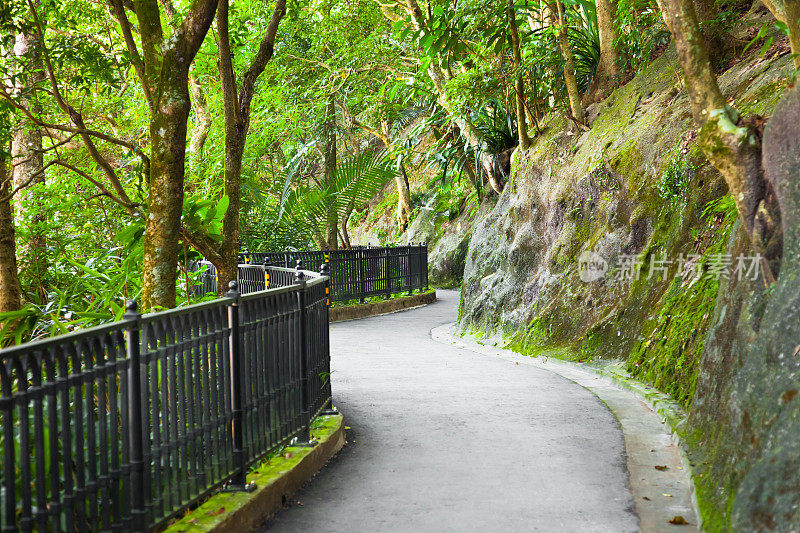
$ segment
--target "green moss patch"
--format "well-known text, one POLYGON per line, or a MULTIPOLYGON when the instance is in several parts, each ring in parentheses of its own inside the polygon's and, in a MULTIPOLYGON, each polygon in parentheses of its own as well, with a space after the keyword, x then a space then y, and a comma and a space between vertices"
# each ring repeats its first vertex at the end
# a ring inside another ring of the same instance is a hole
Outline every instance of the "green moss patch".
MULTIPOLYGON (((258 491, 266 490, 294 468, 316 448, 287 446, 275 451, 259 464, 252 468, 247 477, 248 482, 254 482, 257 488, 255 493, 239 492, 218 492, 202 504, 169 526, 166 531, 171 533, 188 532, 197 533, 210 531, 225 521, 231 513, 235 513, 250 501, 258 491)), ((342 427, 343 419, 341 415, 317 417, 312 424, 311 431, 313 438, 318 440, 318 447, 331 438, 342 427)))

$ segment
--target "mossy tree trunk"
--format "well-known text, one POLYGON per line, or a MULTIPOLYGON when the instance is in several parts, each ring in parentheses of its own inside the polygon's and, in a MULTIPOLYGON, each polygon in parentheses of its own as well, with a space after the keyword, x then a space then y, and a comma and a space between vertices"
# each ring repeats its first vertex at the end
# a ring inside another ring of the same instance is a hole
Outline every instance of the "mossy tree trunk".
POLYGON ((140 78, 151 112, 149 130, 151 154, 148 187, 149 203, 143 243, 144 253, 142 306, 146 309, 174 307, 176 302, 176 288, 181 216, 183 200, 186 151, 187 125, 191 105, 188 84, 189 68, 213 20, 218 0, 196 0, 170 37, 165 38, 162 23, 162 15, 156 0, 134 0, 134 7, 141 38, 141 56, 130 34, 130 26, 121 0, 114 0, 115 10, 125 36, 132 62, 140 78))
POLYGON ((10 194, 11 186, 8 171, 8 162, 0 151, 0 312, 7 312, 19 310, 21 306, 21 289, 19 280, 15 241, 15 226, 10 194))
POLYGON ((560 0, 556 0, 556 5, 558 18, 557 23, 557 33, 559 46, 564 62, 564 77, 569 103, 570 111, 573 119, 579 123, 583 123, 584 119, 582 106, 576 80, 572 50, 568 40, 566 20, 564 6, 560 0))
POLYGON ((515 72, 515 94, 516 112, 518 132, 518 140, 520 149, 527 150, 530 146, 531 142, 528 134, 526 110, 526 104, 524 82, 521 70, 521 65, 522 61, 520 47, 520 40, 515 13, 515 5, 513 0, 508 0, 506 9, 508 18, 515 72))
POLYGON ((619 35, 614 22, 616 15, 616 0, 596 0, 600 57, 600 61, 595 76, 587 93, 593 100, 600 100, 608 94, 620 83, 620 55, 616 45, 619 35))
POLYGON ((698 137, 701 146, 708 159, 722 174, 736 203, 738 213, 745 226, 753 247, 764 255, 772 264, 774 274, 781 254, 780 213, 772 188, 765 178, 761 162, 761 140, 757 130, 745 120, 741 120, 737 112, 728 105, 720 90, 712 69, 705 40, 700 30, 692 0, 658 0, 663 16, 675 40, 695 120, 701 128, 698 137))
MULTIPOLYGON (((43 168, 42 134, 40 128, 25 118, 21 118, 16 124, 12 133, 11 156, 11 163, 13 170, 13 188, 19 190, 16 194, 16 208, 17 225, 27 226, 31 229, 29 239, 20 246, 20 266, 24 269, 33 289, 43 303, 47 299, 47 239, 42 226, 45 222, 43 190, 45 179, 43 168)), ((14 52, 22 66, 16 80, 16 90, 20 103, 38 116, 43 112, 35 93, 45 78, 38 35, 20 33, 15 36, 14 52)))

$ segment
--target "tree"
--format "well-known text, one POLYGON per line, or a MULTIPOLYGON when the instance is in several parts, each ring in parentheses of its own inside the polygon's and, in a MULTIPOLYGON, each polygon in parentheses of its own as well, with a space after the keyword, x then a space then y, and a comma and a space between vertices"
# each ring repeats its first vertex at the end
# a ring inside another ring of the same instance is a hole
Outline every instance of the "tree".
POLYGON ((572 118, 579 124, 583 124, 583 111, 575 75, 575 71, 572 51, 567 34, 567 27, 564 6, 561 0, 555 0, 558 15, 557 24, 557 32, 559 47, 564 61, 563 72, 569 102, 569 106, 572 118))
MULTIPOLYGON (((326 120, 324 127, 324 173, 323 182, 326 187, 331 185, 336 178, 337 152, 336 115, 335 97, 332 93, 329 97, 325 112, 326 120)), ((329 206, 327 213, 327 233, 326 237, 325 248, 329 250, 334 250, 338 249, 338 211, 333 204, 329 206)))
POLYGON ((277 0, 272 16, 260 41, 257 52, 251 60, 241 79, 241 83, 237 85, 229 28, 229 9, 228 0, 220 0, 217 15, 218 41, 218 67, 220 76, 224 109, 225 142, 224 191, 229 203, 223 217, 222 240, 219 246, 205 235, 201 235, 184 227, 183 236, 207 257, 217 267, 219 291, 227 291, 228 282, 236 279, 239 248, 239 218, 241 206, 242 168, 247 138, 250 127, 251 107, 256 91, 256 82, 273 56, 278 27, 286 12, 286 0, 277 0))
POLYGON ((21 304, 21 290, 18 273, 16 254, 14 218, 10 200, 11 179, 8 172, 8 163, 3 149, 8 145, 0 146, 0 313, 20 310, 21 304))
POLYGON ((145 225, 142 304, 145 309, 175 307, 181 216, 183 203, 187 125, 191 104, 188 85, 189 69, 213 20, 218 0, 196 0, 171 34, 166 36, 162 22, 162 14, 156 0, 133 0, 133 10, 137 20, 141 45, 141 55, 135 39, 123 0, 108 0, 121 31, 151 113, 149 124, 150 156, 147 188, 148 192, 148 211, 145 225))
POLYGON ((530 139, 528 135, 526 120, 526 106, 525 91, 523 77, 521 70, 522 59, 520 49, 520 39, 515 16, 515 6, 513 0, 508 0, 507 5, 507 14, 512 46, 512 50, 515 74, 515 94, 517 125, 520 149, 527 150, 530 146, 530 139))
MULTIPOLYGON (((44 220, 41 193, 45 182, 42 142, 42 134, 39 128, 24 116, 19 116, 12 135, 11 156, 13 183, 17 198, 16 216, 19 223, 25 222, 32 227, 31 237, 20 248, 20 264, 30 275, 33 285, 41 302, 46 301, 47 257, 46 253, 47 245, 46 237, 41 227, 44 220), (38 189, 32 194, 28 193, 32 189, 38 189)), ((15 37, 14 47, 18 68, 15 92, 20 102, 38 115, 42 113, 42 107, 37 98, 36 94, 44 80, 44 72, 39 41, 34 30, 19 30, 15 37)))
POLYGON ((779 207, 771 186, 765 178, 761 162, 761 143, 759 134, 753 124, 741 118, 736 110, 729 106, 721 92, 712 69, 706 44, 699 27, 692 0, 659 0, 659 5, 676 44, 695 120, 701 127, 698 137, 700 144, 709 160, 722 174, 736 203, 738 213, 750 237, 751 245, 773 263, 773 274, 781 254, 782 244, 779 207))
POLYGON ((495 157, 481 148, 485 143, 482 132, 466 117, 457 110, 448 93, 447 84, 454 79, 450 65, 450 49, 443 45, 437 49, 436 43, 443 41, 448 43, 453 41, 452 34, 458 34, 449 27, 447 14, 440 6, 430 10, 427 18, 416 0, 404 0, 389 4, 381 4, 383 12, 388 19, 394 22, 407 19, 418 36, 432 42, 425 51, 428 56, 424 62, 427 66, 426 70, 433 84, 439 104, 449 113, 464 138, 475 151, 492 188, 498 195, 503 189, 503 183, 496 170, 495 157), (400 9, 403 14, 399 14, 393 9, 400 9))
POLYGON ((596 8, 598 24, 600 55, 600 63, 596 77, 598 81, 595 85, 604 85, 610 88, 614 87, 618 81, 620 73, 619 70, 619 54, 616 45, 619 36, 614 21, 616 14, 616 4, 615 0, 596 0, 596 8))

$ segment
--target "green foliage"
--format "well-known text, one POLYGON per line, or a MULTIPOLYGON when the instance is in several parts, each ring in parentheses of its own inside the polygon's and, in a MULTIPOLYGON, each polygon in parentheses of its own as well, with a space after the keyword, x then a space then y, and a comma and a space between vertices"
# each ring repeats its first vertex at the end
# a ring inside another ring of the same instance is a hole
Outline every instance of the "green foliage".
POLYGON ((657 6, 652 0, 619 0, 617 4, 617 16, 615 22, 619 31, 619 38, 616 44, 623 53, 622 57, 628 62, 625 66, 636 69, 647 64, 655 50, 669 42, 670 35, 657 6))
POLYGON ((319 243, 326 230, 328 215, 332 211, 343 217, 355 207, 363 205, 375 195, 396 172, 393 162, 387 157, 385 152, 368 151, 346 159, 338 164, 333 178, 320 186, 302 182, 292 189, 287 185, 281 200, 281 210, 276 224, 285 228, 303 232, 316 238, 319 243))
POLYGON ((687 155, 683 154, 680 148, 676 148, 672 153, 665 167, 660 180, 656 185, 659 195, 670 204, 675 204, 687 201, 689 196, 688 188, 696 172, 696 167, 687 155))

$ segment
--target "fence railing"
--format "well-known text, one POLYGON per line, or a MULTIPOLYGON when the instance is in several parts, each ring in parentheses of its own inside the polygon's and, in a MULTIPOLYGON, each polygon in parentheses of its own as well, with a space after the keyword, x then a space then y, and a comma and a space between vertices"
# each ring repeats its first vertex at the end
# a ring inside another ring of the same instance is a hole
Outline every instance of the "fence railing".
POLYGON ((3 467, 0 473, 0 531, 141 531, 162 526, 179 513, 221 487, 246 491, 246 471, 256 462, 293 439, 308 442, 310 421, 330 403, 328 320, 328 277, 312 272, 279 268, 270 289, 242 295, 234 283, 224 299, 142 316, 131 302, 122 321, 57 337, 0 350, 0 455, 3 467))
MULTIPOLYGON (((337 302, 357 299, 363 301, 367 298, 377 296, 387 297, 391 294, 417 290, 426 290, 428 286, 428 252, 426 243, 395 247, 364 247, 344 250, 326 251, 256 252, 239 254, 238 279, 243 292, 261 290, 280 281, 275 278, 280 275, 273 271, 274 267, 294 267, 298 261, 308 269, 319 272, 326 263, 330 279, 330 299, 337 302)), ((217 271, 211 263, 204 261, 199 264, 207 266, 197 293, 217 292, 217 271)))

